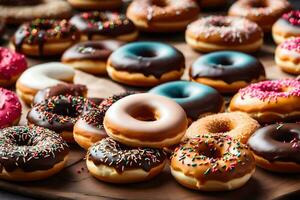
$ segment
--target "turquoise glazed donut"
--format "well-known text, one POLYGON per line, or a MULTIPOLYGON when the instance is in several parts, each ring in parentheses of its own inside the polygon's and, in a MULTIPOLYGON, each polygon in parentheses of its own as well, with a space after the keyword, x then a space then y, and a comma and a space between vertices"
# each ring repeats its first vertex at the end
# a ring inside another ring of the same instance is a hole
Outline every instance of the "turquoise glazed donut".
POLYGON ((130 85, 145 86, 149 86, 159 84, 159 83, 179 79, 183 73, 185 66, 185 59, 183 54, 178 50, 170 45, 158 42, 134 42, 121 47, 117 50, 112 53, 108 61, 107 70, 112 79, 121 82, 126 83, 130 85), (175 76, 164 78, 168 80, 161 80, 164 75, 173 71, 177 71, 179 73, 175 76), (118 72, 124 72, 128 72, 128 74, 118 76, 118 72), (138 78, 132 74, 140 74, 139 78, 138 78))
POLYGON ((194 62, 189 72, 190 78, 194 81, 209 85, 215 88, 221 92, 235 92, 242 87, 246 86, 250 83, 261 79, 265 77, 265 71, 263 66, 259 60, 254 57, 244 53, 232 51, 221 51, 217 52, 211 53, 202 56, 194 62))
POLYGON ((172 99, 182 106, 186 112, 188 117, 194 120, 198 120, 199 116, 210 113, 217 113, 222 111, 224 107, 224 102, 223 98, 218 91, 211 87, 201 84, 193 82, 181 81, 175 81, 160 85, 150 90, 149 92, 152 93, 168 97, 172 99))

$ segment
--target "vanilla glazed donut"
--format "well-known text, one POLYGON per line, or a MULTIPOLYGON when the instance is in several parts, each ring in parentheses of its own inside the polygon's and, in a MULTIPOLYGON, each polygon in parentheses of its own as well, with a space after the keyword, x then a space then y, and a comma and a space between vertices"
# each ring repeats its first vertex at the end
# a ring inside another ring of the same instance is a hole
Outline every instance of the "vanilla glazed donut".
POLYGON ((28 69, 23 73, 17 81, 16 86, 16 91, 18 95, 22 98, 27 105, 30 105, 33 101, 35 95, 38 91, 61 83, 66 82, 72 83, 75 75, 75 71, 70 67, 61 63, 57 62, 51 62, 49 63, 39 64, 28 69))
POLYGON ((300 172, 300 125, 296 123, 283 123, 279 124, 273 124, 262 128, 256 131, 254 135, 250 138, 248 143, 250 147, 254 154, 255 159, 258 166, 270 171, 290 173, 300 172))
POLYGON ((80 30, 81 34, 81 40, 85 41, 88 40, 94 40, 115 39, 120 40, 126 42, 130 42, 136 40, 139 34, 139 33, 132 21, 128 19, 125 15, 114 12, 107 12, 109 11, 103 12, 94 11, 92 12, 86 12, 80 13, 76 15, 71 18, 70 22, 74 25, 80 30))
POLYGON ((175 149, 171 159, 171 172, 175 179, 182 185, 190 189, 206 191, 220 191, 233 190, 242 187, 251 177, 255 171, 255 160, 250 150, 247 145, 241 143, 237 140, 231 139, 233 138, 220 134, 209 134, 207 135, 203 134, 190 139, 185 140, 180 146, 175 149))
POLYGON ((140 147, 149 147, 158 148, 167 147, 179 143, 181 139, 184 135, 188 124, 188 121, 184 110, 175 102, 165 97, 147 93, 142 94, 135 94, 122 98, 111 106, 107 111, 105 115, 103 124, 107 134, 115 140, 129 146, 140 147))
POLYGON ((73 133, 73 129, 76 122, 81 115, 87 112, 92 109, 97 107, 93 102, 85 98, 68 95, 64 96, 60 95, 51 97, 40 103, 34 105, 28 113, 27 116, 27 120, 29 125, 34 125, 46 128, 54 131, 60 134, 65 141, 72 143, 74 142, 73 133))
POLYGON ((232 50, 246 52, 250 53, 259 50, 263 43, 263 33, 260 27, 255 23, 243 18, 238 17, 226 16, 209 16, 207 17, 203 17, 194 22, 189 25, 186 31, 185 36, 187 44, 191 46, 195 50, 203 52, 208 52, 224 50, 232 50))
POLYGON ((186 26, 191 22, 198 18, 199 8, 196 2, 192 0, 182 0, 178 1, 174 0, 134 0, 129 6, 126 13, 128 18, 132 20, 135 25, 142 31, 155 32, 168 32, 181 31, 185 30, 186 26))
POLYGON ((202 84, 184 81, 175 81, 160 85, 151 89, 148 93, 152 93, 170 98, 178 103, 185 111, 189 119, 192 121, 196 120, 201 117, 207 115, 214 113, 223 112, 225 109, 225 103, 223 98, 218 91, 208 86, 202 84))
POLYGON ((240 90, 232 99, 229 106, 228 110, 231 112, 236 111, 240 111, 248 113, 252 117, 257 120, 261 123, 271 123, 292 120, 298 120, 300 117, 300 81, 293 79, 283 79, 279 80, 274 80, 264 81, 257 83, 252 84, 240 90))
POLYGON ((221 113, 208 116, 202 118, 191 124, 191 126, 186 130, 185 138, 192 138, 197 135, 206 134, 223 134, 227 135, 232 138, 238 140, 242 143, 246 144, 249 138, 260 126, 258 122, 250 117, 248 114, 241 112, 232 112, 230 113, 221 113))
POLYGON ((54 132, 44 128, 35 126, 14 126, 0 130, 0 179, 3 179, 13 181, 31 181, 45 179, 61 171, 67 162, 67 157, 69 152, 69 148, 62 138, 54 132))
POLYGON ((299 37, 300 35, 300 10, 294 10, 287 13, 283 14, 281 18, 280 17, 272 27, 272 35, 275 42, 275 43, 279 44, 288 39, 294 37, 299 37))
POLYGON ((97 107, 81 115, 77 121, 74 126, 73 133, 74 140, 75 140, 78 145, 87 150, 90 146, 103 138, 107 137, 107 134, 104 128, 103 124, 103 120, 106 112, 109 108, 112 105, 119 100, 127 96, 134 94, 133 92, 124 92, 126 93, 117 94, 105 99, 100 103, 99 107, 97 107))
POLYGON ((120 47, 125 44, 119 41, 113 40, 105 40, 101 41, 92 41, 82 42, 75 45, 65 51, 61 59, 62 63, 69 65, 76 69, 89 73, 97 75, 101 75, 106 74, 106 64, 107 60, 111 53, 120 47))
POLYGON ((72 14, 72 9, 70 5, 66 2, 61 0, 0 0, 0 10, 3 12, 0 12, 0 18, 5 19, 8 24, 20 24, 32 20, 36 18, 59 19, 64 19, 69 18, 72 14))
POLYGON ((112 53, 108 60, 107 65, 107 71, 109 76, 115 81, 129 85, 136 86, 146 87, 153 86, 166 82, 180 79, 184 72, 185 64, 185 59, 183 54, 178 50, 170 45, 158 42, 135 42, 133 43, 127 44, 121 47, 117 50, 112 53))
POLYGON ((122 6, 122 0, 67 0, 71 5, 73 8, 81 10, 113 10, 120 9, 122 6))
POLYGON ((166 155, 164 151, 160 149, 136 147, 129 147, 122 144, 108 137, 108 138, 103 139, 91 146, 87 154, 86 164, 88 169, 92 176, 102 181, 113 183, 131 183, 145 181, 151 179, 160 173, 163 169, 168 160, 166 155))
POLYGON ((264 67, 260 61, 254 57, 240 52, 230 51, 220 51, 207 54, 202 56, 195 61, 190 68, 189 72, 190 80, 207 85, 212 87, 222 93, 231 93, 236 92, 240 89, 250 84, 250 83, 257 82, 264 79, 266 75, 264 67))
POLYGON ((39 18, 22 24, 15 33, 12 39, 12 44, 14 49, 18 52, 31 56, 40 56, 38 57, 47 56, 51 56, 60 55, 67 49, 77 42, 78 42, 80 38, 80 34, 76 27, 70 24, 68 20, 41 19, 39 18))
POLYGON ((274 23, 286 12, 292 9, 290 3, 286 0, 239 0, 234 3, 230 8, 228 12, 228 15, 233 16, 244 17, 256 23, 262 28, 264 32, 270 32, 274 23))
POLYGON ((291 74, 300 75, 300 37, 295 37, 297 38, 290 38, 278 45, 275 51, 275 61, 277 66, 279 66, 282 71, 286 72, 291 74))

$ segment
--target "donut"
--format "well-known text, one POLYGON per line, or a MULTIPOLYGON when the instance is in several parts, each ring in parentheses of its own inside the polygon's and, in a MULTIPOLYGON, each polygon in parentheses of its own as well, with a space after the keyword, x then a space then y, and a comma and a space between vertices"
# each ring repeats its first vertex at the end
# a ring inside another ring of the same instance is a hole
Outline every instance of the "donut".
POLYGON ((171 164, 170 166, 173 177, 182 185, 190 189, 206 191, 221 191, 237 189, 245 184, 251 177, 254 173, 255 169, 255 160, 248 146, 241 143, 239 141, 225 135, 219 134, 202 134, 186 140, 178 147, 176 149, 171 159, 171 164))
POLYGON ((0 0, 0 10, 2 11, 0 14, 0 18, 5 19, 8 24, 20 24, 32 20, 36 18, 59 19, 65 19, 70 17, 72 13, 72 9, 70 5, 66 2, 61 0, 0 0))
POLYGON ((71 5, 73 8, 83 10, 113 10, 118 9, 122 7, 122 0, 67 0, 71 5))
POLYGON ((272 26, 282 15, 283 14, 291 9, 291 7, 290 3, 286 0, 239 0, 234 3, 230 8, 228 12, 229 16, 235 16, 244 17, 256 23, 262 28, 264 32, 270 32, 272 28, 272 26))
POLYGON ((18 98, 12 91, 4 89, 5 88, 0 88, 0 129, 10 126, 17 125, 19 122, 21 115, 22 111, 22 107, 20 102, 18 98))
POLYGON ((259 50, 263 43, 263 33, 260 27, 255 23, 243 18, 227 16, 210 16, 206 17, 203 17, 192 23, 188 26, 185 34, 186 42, 190 46, 195 50, 202 52, 208 52, 224 50, 233 50, 251 53, 259 50))
POLYGON ((104 118, 103 123, 106 133, 115 140, 129 146, 138 147, 147 147, 158 148, 167 147, 179 143, 181 139, 184 135, 188 124, 188 121, 184 110, 177 103, 170 99, 162 96, 148 93, 142 94, 135 94, 122 98, 111 106, 107 111, 104 118))
POLYGON ((300 22, 300 10, 295 10, 291 11, 282 15, 282 17, 278 19, 272 27, 272 35, 275 42, 275 43, 279 44, 288 39, 292 37, 299 37, 300 35, 300 26, 299 28, 300 22))
POLYGON ((199 8, 196 2, 192 0, 169 1, 161 0, 134 0, 129 6, 126 13, 127 17, 133 21, 133 22, 140 30, 150 32, 167 32, 184 31, 187 25, 191 22, 198 18, 199 8))
POLYGON ((74 68, 91 74, 100 75, 106 74, 106 63, 108 58, 112 52, 116 50, 125 43, 113 40, 105 40, 103 41, 92 41, 82 42, 75 45, 70 48, 64 52, 61 59, 62 63, 72 66, 74 68))
POLYGON ((261 80, 265 79, 266 74, 263 66, 259 60, 252 56, 240 52, 228 51, 221 51, 219 52, 215 52, 204 55, 197 59, 192 65, 189 71, 189 75, 191 80, 199 83, 205 84, 214 88, 222 93, 233 93, 253 82, 257 82, 261 80))
POLYGON ((250 117, 248 114, 241 112, 232 112, 230 113, 221 113, 208 116, 202 118, 191 124, 191 125, 187 130, 185 136, 187 138, 192 138, 200 134, 199 131, 200 129, 203 134, 224 134, 229 136, 235 139, 240 141, 242 143, 246 144, 249 138, 260 126, 258 122, 250 117))
POLYGON ((71 25, 67 20, 43 19, 38 18, 32 21, 27 22, 20 26, 13 36, 12 41, 13 48, 18 52, 31 56, 38 56, 40 57, 45 56, 49 56, 60 55, 67 49, 75 43, 80 39, 80 35, 78 31, 75 26, 71 25))
POLYGON ((60 95, 51 97, 40 103, 34 105, 27 115, 28 125, 35 125, 50 129, 61 135, 64 140, 71 143, 74 142, 73 133, 73 128, 80 115, 95 107, 95 104, 87 99, 80 97, 73 96, 69 95, 64 96, 60 95))
POLYGON ((296 123, 283 123, 281 124, 273 124, 262 128, 256 131, 254 135, 250 138, 248 143, 250 147, 254 154, 255 159, 258 166, 270 171, 291 173, 296 172, 300 173, 300 125, 296 123))
POLYGON ((90 146, 105 137, 107 137, 107 135, 104 129, 103 122, 104 117, 106 112, 112 104, 113 104, 119 100, 134 93, 130 92, 127 92, 116 95, 114 95, 110 97, 105 99, 100 103, 99 108, 92 109, 86 113, 80 116, 76 123, 75 123, 73 131, 74 140, 83 148, 87 150, 90 146))
POLYGON ((145 181, 151 179, 160 173, 163 169, 168 160, 166 155, 163 150, 153 148, 131 147, 126 146, 108 137, 108 138, 103 139, 93 145, 89 150, 87 154, 86 164, 89 171, 91 175, 102 181, 113 183, 131 183, 145 181))
POLYGON ((293 79, 281 79, 279 80, 270 80, 252 84, 242 89, 236 94, 235 94, 230 103, 228 110, 231 112, 236 111, 240 111, 248 113, 252 117, 257 120, 261 123, 271 123, 281 121, 285 121, 290 120, 299 119, 300 115, 300 81, 293 79))
POLYGON ((279 66, 282 71, 286 72, 291 74, 300 75, 300 37, 295 37, 297 38, 290 38, 278 45, 275 51, 275 61, 277 66, 279 66))
POLYGON ((227 5, 227 4, 226 0, 198 0, 198 3, 201 9, 203 8, 205 9, 209 9, 223 7, 227 5))
POLYGON ((29 106, 33 101, 35 94, 40 90, 65 82, 73 82, 73 78, 75 75, 75 71, 70 67, 61 63, 57 62, 46 63, 37 65, 26 70, 20 77, 17 81, 16 86, 16 92, 23 100, 29 106))
POLYGON ((87 87, 83 85, 77 84, 67 84, 69 83, 61 84, 61 83, 54 86, 48 87, 37 92, 33 100, 33 105, 36 104, 40 103, 51 97, 56 96, 62 95, 66 95, 77 96, 86 97, 87 91, 87 87))
POLYGON ((153 86, 169 81, 178 80, 183 74, 185 67, 185 59, 183 54, 178 50, 170 45, 158 42, 137 42, 133 43, 127 44, 121 47, 117 50, 112 53, 109 58, 107 64, 107 71, 109 76, 115 81, 129 85, 136 86, 153 86))
POLYGON ((25 56, 21 54, 13 52, 6 48, 0 47, 0 86, 7 87, 13 85, 19 77, 27 68, 27 62, 25 56))
POLYGON ((80 13, 76 15, 71 18, 70 22, 78 28, 81 32, 81 40, 102 40, 111 38, 123 41, 128 42, 136 40, 139 34, 135 26, 125 15, 114 12, 101 12, 95 11, 93 12, 86 12, 80 13))
POLYGON ((222 112, 225 108, 224 101, 223 97, 219 93, 219 92, 212 88, 208 86, 201 84, 191 82, 183 81, 175 81, 156 86, 148 92, 151 93, 163 96, 170 98, 178 103, 185 111, 189 119, 193 121, 198 119, 200 117, 208 114, 222 112))
POLYGON ((31 181, 45 179, 61 171, 66 163, 69 150, 68 146, 59 135, 54 132, 44 128, 35 126, 12 126, 14 127, 5 128, 0 130, 0 164, 1 168, 0 179, 3 179, 13 181, 31 181))

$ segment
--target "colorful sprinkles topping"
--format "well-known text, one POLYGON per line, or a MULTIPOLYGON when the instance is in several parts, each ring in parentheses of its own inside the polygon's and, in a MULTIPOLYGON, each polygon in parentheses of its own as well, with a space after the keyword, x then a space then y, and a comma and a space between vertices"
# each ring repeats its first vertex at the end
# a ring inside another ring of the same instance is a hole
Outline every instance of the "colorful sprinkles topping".
POLYGON ((295 26, 299 26, 300 24, 300 10, 293 10, 295 11, 291 11, 287 13, 283 14, 282 18, 291 24, 295 26))
POLYGON ((107 111, 112 104, 125 97, 136 93, 137 92, 128 91, 117 95, 114 95, 108 98, 103 100, 100 105, 100 110, 104 111, 105 112, 107 111))
POLYGON ((99 129, 104 129, 103 122, 103 121, 105 114, 106 111, 97 109, 93 109, 88 112, 82 115, 80 118, 90 125, 91 125, 99 129))
POLYGON ((300 37, 296 37, 296 38, 289 39, 284 41, 284 42, 280 44, 280 48, 285 49, 290 51, 294 51, 298 53, 300 53, 300 37))

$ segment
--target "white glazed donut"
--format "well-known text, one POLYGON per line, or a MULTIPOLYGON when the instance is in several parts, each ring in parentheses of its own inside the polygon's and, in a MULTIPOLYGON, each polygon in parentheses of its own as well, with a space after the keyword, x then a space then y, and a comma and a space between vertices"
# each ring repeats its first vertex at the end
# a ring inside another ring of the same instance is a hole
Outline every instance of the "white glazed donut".
POLYGON ((66 65, 59 62, 50 62, 43 64, 37 65, 26 70, 20 77, 17 82, 16 87, 16 92, 27 104, 31 104, 34 96, 39 90, 49 87, 54 86, 60 83, 67 82, 73 82, 73 78, 75 74, 74 69, 66 65))

